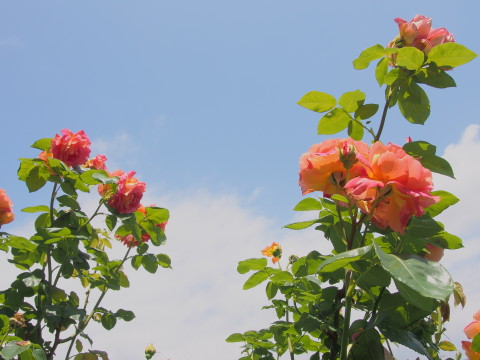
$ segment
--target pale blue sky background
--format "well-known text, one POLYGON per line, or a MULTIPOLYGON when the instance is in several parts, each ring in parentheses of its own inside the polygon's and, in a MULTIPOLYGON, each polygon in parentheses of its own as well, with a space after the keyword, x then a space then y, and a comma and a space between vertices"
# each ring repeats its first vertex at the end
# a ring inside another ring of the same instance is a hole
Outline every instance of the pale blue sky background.
MULTIPOLYGON (((203 312, 196 327, 185 306, 175 311, 184 314, 193 334, 218 331, 218 338, 204 349, 218 345, 218 354, 198 353, 208 337, 201 338, 195 346, 198 359, 234 359, 238 351, 222 341, 231 333, 261 326, 274 319, 271 313, 259 326, 246 320, 256 320, 264 302, 259 291, 257 303, 250 303, 249 294, 239 295, 244 278, 235 274, 236 260, 259 255, 258 251, 272 241, 293 236, 279 229, 294 218, 291 208, 302 198, 298 186, 298 158, 314 143, 326 138, 315 135, 319 115, 295 105, 302 95, 311 90, 323 91, 338 97, 344 92, 359 89, 367 93, 367 102, 382 102, 383 94, 374 79, 372 69, 356 71, 350 63, 363 49, 376 43, 386 44, 399 32, 394 17, 410 19, 417 13, 433 18, 433 27, 446 27, 459 42, 478 52, 478 3, 473 1, 417 1, 389 2, 383 1, 345 2, 264 0, 224 1, 10 1, 2 0, 0 6, 0 116, 2 120, 3 176, 2 184, 14 201, 17 219, 14 229, 24 231, 29 220, 18 211, 23 207, 46 201, 43 194, 28 196, 24 185, 16 180, 18 157, 34 157, 37 152, 28 148, 37 138, 51 137, 65 127, 75 131, 84 129, 94 144, 94 151, 107 155, 111 169, 135 170, 148 187, 148 199, 172 208, 172 223, 169 229, 169 244, 175 268, 172 274, 148 278, 149 283, 180 285, 189 275, 199 287, 183 294, 199 306, 219 297, 217 290, 229 286, 231 297, 203 312), (192 267, 196 259, 184 260, 185 253, 197 246, 206 254, 201 263, 204 273, 192 267), (235 302, 250 305, 242 310, 237 306, 220 311, 222 304, 235 302), (215 256, 230 256, 218 270, 215 256), (207 332, 205 318, 212 324, 207 332)), ((478 127, 470 128, 471 141, 459 142, 468 125, 480 123, 477 113, 479 74, 478 60, 451 72, 459 88, 443 90, 427 89, 433 110, 426 126, 412 126, 402 119, 397 110, 391 112, 384 140, 402 143, 407 136, 436 143, 441 155, 449 144, 459 143, 458 163, 475 161, 470 149, 478 144, 478 127)), ((188 348, 160 331, 159 338, 148 339, 164 349, 158 359, 189 360, 188 348)), ((470 235, 478 223, 474 207, 466 226, 470 235)), ((158 313, 173 290, 159 290, 158 313)), ((174 328, 184 318, 172 316, 169 326, 174 328)), ((171 299, 171 306, 186 303, 185 298, 171 299)), ((312 249, 310 239, 303 244, 304 252, 312 249)), ((480 176, 474 165, 465 170, 480 176)), ((465 210, 458 210, 458 219, 465 219, 465 210)), ((477 195, 465 193, 467 202, 477 195)), ((470 189, 462 183, 457 189, 470 189)), ((143 348, 142 339, 138 339, 138 347, 143 348)), ((127 326, 142 326, 138 321, 127 326)))

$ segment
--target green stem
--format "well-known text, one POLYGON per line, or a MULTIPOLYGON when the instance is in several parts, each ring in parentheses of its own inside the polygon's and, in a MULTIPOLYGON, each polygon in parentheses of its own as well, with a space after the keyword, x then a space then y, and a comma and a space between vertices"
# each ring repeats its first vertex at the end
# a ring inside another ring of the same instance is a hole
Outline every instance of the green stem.
POLYGON ((380 124, 378 131, 375 137, 374 138, 374 142, 379 141, 381 135, 385 124, 387 112, 389 107, 390 97, 391 94, 388 95, 384 107, 380 124))
MULTIPOLYGON (((291 360, 294 360, 294 356, 293 347, 290 334, 289 333, 287 339, 289 351, 291 360)), ((286 322, 289 323, 289 307, 288 300, 286 297, 286 322)))
POLYGON ((345 298, 345 310, 343 327, 342 332, 340 351, 340 360, 347 360, 347 351, 349 343, 349 334, 350 322, 352 303, 352 295, 353 289, 356 285, 351 286, 350 282, 351 280, 351 273, 350 269, 346 269, 345 272, 344 288, 346 293, 345 298))
POLYGON ((90 223, 93 219, 93 218, 97 216, 99 211, 101 207, 104 203, 104 200, 102 199, 99 204, 97 208, 93 214, 88 220, 85 224, 81 225, 78 230, 79 231, 84 227, 90 223))
MULTIPOLYGON (((68 359, 74 343, 78 335, 85 329, 95 313, 95 309, 97 309, 109 289, 105 286, 100 296, 92 309, 92 311, 86 319, 81 323, 80 323, 78 328, 73 335, 69 337, 59 341, 59 343, 64 343, 70 341, 70 343, 65 359, 68 359)), ((130 252, 133 246, 129 246, 129 247, 123 258, 121 262, 117 267, 114 272, 117 272, 123 265, 127 259, 130 252)))

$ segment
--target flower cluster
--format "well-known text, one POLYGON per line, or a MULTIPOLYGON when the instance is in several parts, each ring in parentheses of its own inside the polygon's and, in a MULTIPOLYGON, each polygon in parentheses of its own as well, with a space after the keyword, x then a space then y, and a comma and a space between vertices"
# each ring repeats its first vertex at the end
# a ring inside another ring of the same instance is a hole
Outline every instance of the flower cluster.
POLYGON ((380 142, 376 142, 370 147, 365 143, 348 139, 331 139, 311 147, 309 151, 300 158, 300 177, 299 184, 304 195, 313 191, 322 191, 326 197, 336 194, 347 195, 361 210, 370 215, 374 224, 380 228, 384 229, 388 227, 397 232, 403 233, 409 221, 412 216, 420 216, 424 213, 424 209, 437 202, 440 198, 430 195, 433 188, 431 172, 422 166, 420 162, 408 154, 399 146, 392 144, 385 145, 380 142), (346 154, 346 149, 348 149, 350 155, 346 154), (352 154, 356 154, 354 160, 352 154))
POLYGON ((432 19, 421 15, 417 15, 409 22, 401 18, 395 18, 394 21, 398 24, 399 30, 399 35, 387 46, 400 48, 406 46, 416 47, 418 49, 422 51, 427 55, 431 48, 437 45, 448 42, 455 42, 453 34, 449 33, 445 28, 432 29, 431 25, 432 23, 432 19))
POLYGON ((12 209, 13 205, 12 201, 10 199, 7 195, 5 191, 6 190, 0 189, 0 227, 5 224, 7 224, 13 221, 14 219, 14 214, 12 209))
MULTIPOLYGON (((480 333, 480 311, 477 311, 473 317, 474 321, 473 321, 464 328, 464 332, 468 339, 472 339, 480 333)), ((462 341, 462 347, 469 360, 480 360, 480 352, 476 352, 472 350, 472 341, 462 341)))
POLYGON ((281 246, 277 243, 276 242, 272 242, 271 246, 268 246, 261 251, 263 255, 268 257, 272 257, 272 262, 275 263, 279 261, 282 255, 282 250, 281 246))
MULTIPOLYGON (((115 237, 126 245, 129 246, 135 247, 139 245, 139 241, 131 234, 129 234, 124 236, 116 235, 115 236, 115 237)), ((147 232, 142 232, 141 236, 142 242, 146 242, 150 240, 150 236, 147 232)), ((165 231, 168 221, 166 221, 155 225, 158 227, 163 231, 165 231)), ((142 205, 140 205, 136 211, 142 213, 145 217, 146 215, 146 208, 142 205)))

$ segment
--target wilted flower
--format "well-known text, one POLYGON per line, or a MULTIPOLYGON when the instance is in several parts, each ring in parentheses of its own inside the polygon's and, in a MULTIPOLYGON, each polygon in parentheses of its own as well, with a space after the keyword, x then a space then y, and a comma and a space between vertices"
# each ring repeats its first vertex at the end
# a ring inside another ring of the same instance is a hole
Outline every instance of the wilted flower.
POLYGON ((18 313, 17 311, 9 320, 10 325, 15 328, 26 327, 26 322, 24 317, 22 313, 18 313))
POLYGON ((83 130, 81 130, 74 134, 68 129, 62 129, 62 135, 56 134, 52 140, 51 149, 54 158, 62 161, 69 166, 75 166, 80 165, 86 162, 90 154, 90 148, 91 142, 83 130))
POLYGON ((0 189, 0 227, 5 224, 7 224, 13 221, 14 219, 14 214, 12 209, 13 205, 12 201, 10 199, 7 195, 5 191, 6 190, 0 189))
POLYGON ((272 262, 275 263, 279 261, 282 255, 282 250, 281 246, 277 243, 273 242, 271 246, 268 246, 261 251, 263 255, 268 257, 272 257, 272 262))

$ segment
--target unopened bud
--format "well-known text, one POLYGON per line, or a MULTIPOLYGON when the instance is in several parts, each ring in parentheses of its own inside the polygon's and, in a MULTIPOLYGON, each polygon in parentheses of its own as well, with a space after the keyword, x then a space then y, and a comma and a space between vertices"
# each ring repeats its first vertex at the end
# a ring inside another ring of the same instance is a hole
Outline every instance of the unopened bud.
POLYGON ((151 359, 156 353, 156 350, 152 343, 145 348, 145 356, 147 360, 151 359))
POLYGON ((299 258, 297 255, 290 255, 289 258, 289 263, 292 264, 296 262, 299 258))
POLYGON ((340 151, 340 159, 347 170, 352 168, 354 164, 358 161, 357 158, 357 153, 355 147, 351 144, 345 142, 343 145, 342 149, 340 151))

